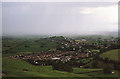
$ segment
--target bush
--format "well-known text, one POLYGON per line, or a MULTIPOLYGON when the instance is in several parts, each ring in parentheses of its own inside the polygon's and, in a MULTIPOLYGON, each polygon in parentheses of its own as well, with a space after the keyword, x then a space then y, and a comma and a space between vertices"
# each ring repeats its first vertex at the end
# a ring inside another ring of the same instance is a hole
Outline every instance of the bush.
POLYGON ((57 61, 59 62, 55 62, 52 64, 53 70, 58 70, 63 71, 72 72, 73 70, 71 66, 69 64, 61 62, 62 61, 57 61))
POLYGON ((115 70, 119 70, 120 72, 120 65, 116 64, 114 64, 114 68, 115 70))
POLYGON ((105 58, 104 61, 105 63, 109 63, 110 62, 109 58, 105 58))
POLYGON ((97 60, 96 60, 91 64, 92 66, 92 68, 98 68, 99 64, 97 60))
POLYGON ((104 74, 111 74, 112 70, 112 67, 108 65, 104 67, 106 68, 103 69, 104 74))

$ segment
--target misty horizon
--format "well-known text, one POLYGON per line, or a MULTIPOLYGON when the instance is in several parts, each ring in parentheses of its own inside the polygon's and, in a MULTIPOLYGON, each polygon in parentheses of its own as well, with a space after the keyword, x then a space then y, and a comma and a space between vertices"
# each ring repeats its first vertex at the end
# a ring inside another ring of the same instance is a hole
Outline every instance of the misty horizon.
POLYGON ((65 2, 55 2, 51 3, 47 2, 31 2, 33 3, 23 2, 22 3, 16 2, 10 3, 4 2, 2 5, 2 14, 3 14, 2 18, 2 22, 3 26, 2 27, 3 35, 91 35, 109 33, 113 33, 111 32, 117 33, 118 31, 118 14, 117 16, 118 10, 117 3, 109 2, 103 2, 99 3, 91 2, 71 2, 73 3, 65 2))

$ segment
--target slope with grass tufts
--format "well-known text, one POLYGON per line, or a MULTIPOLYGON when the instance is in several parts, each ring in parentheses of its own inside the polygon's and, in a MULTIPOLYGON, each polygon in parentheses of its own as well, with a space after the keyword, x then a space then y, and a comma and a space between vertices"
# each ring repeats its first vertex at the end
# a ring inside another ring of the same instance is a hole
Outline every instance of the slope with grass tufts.
POLYGON ((120 56, 119 58, 120 54, 120 49, 114 49, 116 50, 111 50, 104 53, 99 56, 104 59, 105 58, 109 58, 110 60, 119 61, 120 63, 120 56))
POLYGON ((3 69, 2 71, 7 75, 3 75, 6 77, 88 77, 88 75, 82 74, 78 74, 66 72, 62 71, 52 70, 52 66, 38 66, 32 65, 24 61, 14 59, 6 58, 4 56, 3 61, 3 65, 2 63, 3 69))

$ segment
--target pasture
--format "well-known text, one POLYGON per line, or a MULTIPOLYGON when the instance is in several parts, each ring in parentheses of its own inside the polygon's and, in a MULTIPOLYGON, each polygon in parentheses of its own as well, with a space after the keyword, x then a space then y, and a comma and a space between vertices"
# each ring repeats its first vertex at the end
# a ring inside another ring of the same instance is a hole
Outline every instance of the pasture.
POLYGON ((46 51, 53 50, 54 48, 54 51, 56 47, 56 43, 49 40, 47 40, 40 38, 42 39, 13 39, 15 40, 11 39, 3 40, 3 49, 2 47, 3 50, 2 51, 4 55, 2 56, 8 56, 14 54, 19 54, 17 53, 22 54, 29 54, 35 52, 46 51))
POLYGON ((101 58, 109 58, 110 60, 119 61, 120 61, 120 57, 119 59, 120 53, 119 55, 120 51, 119 53, 120 49, 114 49, 116 50, 111 50, 103 53, 103 54, 100 55, 101 58))
POLYGON ((3 60, 3 65, 2 63, 3 69, 2 71, 6 73, 7 74, 3 76, 6 77, 90 77, 88 75, 84 74, 78 74, 67 72, 62 71, 52 70, 52 66, 38 66, 32 65, 24 61, 13 59, 8 58, 4 57, 3 60), (23 71, 26 70, 28 71, 23 71))

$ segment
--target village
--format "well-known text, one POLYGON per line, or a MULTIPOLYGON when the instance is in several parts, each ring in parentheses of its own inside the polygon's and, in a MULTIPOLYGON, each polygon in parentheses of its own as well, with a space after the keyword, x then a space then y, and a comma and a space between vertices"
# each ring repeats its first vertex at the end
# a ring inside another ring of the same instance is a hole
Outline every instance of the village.
POLYGON ((49 53, 47 52, 43 52, 35 53, 28 55, 20 55, 10 56, 11 58, 25 60, 29 59, 42 60, 61 60, 62 62, 66 62, 71 60, 69 59, 75 58, 75 59, 88 57, 88 53, 79 53, 72 51, 67 52, 63 52, 56 50, 58 51, 50 51, 49 53), (44 53, 44 54, 43 55, 43 53, 44 53), (51 53, 52 53, 52 54, 51 55, 51 53))
MULTIPOLYGON (((31 53, 33 54, 18 55, 10 56, 10 58, 25 60, 31 59, 35 61, 38 60, 46 60, 55 61, 59 60, 63 62, 63 63, 66 62, 70 61, 72 59, 77 59, 84 58, 82 59, 92 57, 101 52, 100 51, 99 49, 105 48, 106 49, 110 47, 110 44, 97 44, 88 42, 86 39, 78 40, 80 41, 76 40, 78 41, 67 39, 61 42, 57 41, 53 39, 50 41, 54 41, 58 43, 58 45, 55 50, 44 51, 36 52, 31 53)), ((106 40, 109 42, 111 42, 111 40, 106 40)), ((38 64, 38 62, 35 62, 35 64, 38 64)))

